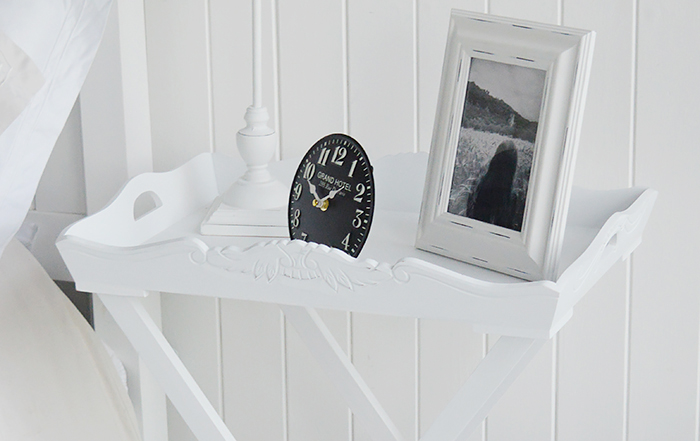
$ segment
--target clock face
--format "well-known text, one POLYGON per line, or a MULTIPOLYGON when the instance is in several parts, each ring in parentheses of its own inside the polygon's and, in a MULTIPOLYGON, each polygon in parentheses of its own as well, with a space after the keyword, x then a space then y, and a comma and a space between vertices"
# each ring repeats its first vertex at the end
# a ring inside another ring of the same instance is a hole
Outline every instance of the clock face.
POLYGON ((371 165, 366 154, 358 142, 345 134, 331 134, 316 142, 303 158, 296 172, 291 188, 288 209, 288 223, 291 238, 327 245, 344 251, 353 257, 358 256, 367 238, 372 220, 374 204, 374 184, 371 165))

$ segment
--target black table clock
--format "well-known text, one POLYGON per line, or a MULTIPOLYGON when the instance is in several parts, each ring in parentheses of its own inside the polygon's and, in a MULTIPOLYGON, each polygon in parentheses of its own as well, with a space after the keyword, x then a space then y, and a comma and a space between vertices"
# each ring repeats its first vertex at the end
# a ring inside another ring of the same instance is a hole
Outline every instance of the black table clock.
POLYGON ((372 220, 374 207, 374 181, 371 167, 367 154, 356 140, 345 134, 332 134, 322 138, 313 145, 303 158, 295 174, 290 191, 288 210, 288 225, 291 238, 327 245, 341 250, 353 257, 358 256, 368 236, 372 220))

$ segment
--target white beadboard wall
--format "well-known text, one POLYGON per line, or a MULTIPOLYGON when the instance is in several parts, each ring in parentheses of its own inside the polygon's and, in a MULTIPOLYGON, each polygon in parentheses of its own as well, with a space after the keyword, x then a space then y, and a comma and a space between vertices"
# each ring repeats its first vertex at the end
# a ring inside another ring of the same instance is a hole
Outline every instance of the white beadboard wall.
MULTIPOLYGON (((296 159, 316 140, 329 132, 347 132, 363 143, 371 158, 429 149, 450 8, 457 8, 596 30, 597 41, 576 173, 576 185, 606 189, 636 185, 653 187, 661 192, 642 245, 628 261, 617 264, 579 304, 570 323, 542 350, 469 441, 553 440, 570 441, 700 440, 699 405, 700 284, 696 275, 700 261, 700 234, 693 224, 700 213, 700 149, 695 132, 700 116, 700 26, 700 3, 695 0, 666 2, 637 0, 263 0, 264 100, 280 137, 279 157, 296 159)), ((292 441, 369 440, 276 306, 247 302, 162 295, 162 328, 239 440, 292 441)), ((170 170, 202 152, 215 151, 236 155, 235 134, 242 127, 244 110, 251 102, 251 2, 246 0, 144 0, 154 170, 170 170)), ((324 320, 356 364, 407 440, 418 440, 498 336, 477 335, 463 324, 323 311, 324 320)), ((169 410, 169 440, 181 441, 194 439, 175 411, 169 410)))

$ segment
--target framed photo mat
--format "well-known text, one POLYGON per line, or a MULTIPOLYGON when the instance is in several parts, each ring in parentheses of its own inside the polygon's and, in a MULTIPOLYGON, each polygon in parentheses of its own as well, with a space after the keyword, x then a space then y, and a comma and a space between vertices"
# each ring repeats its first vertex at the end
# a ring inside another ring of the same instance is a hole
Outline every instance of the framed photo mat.
POLYGON ((556 279, 563 238, 595 37, 594 32, 463 11, 452 10, 416 243, 415 247, 528 280, 556 279))

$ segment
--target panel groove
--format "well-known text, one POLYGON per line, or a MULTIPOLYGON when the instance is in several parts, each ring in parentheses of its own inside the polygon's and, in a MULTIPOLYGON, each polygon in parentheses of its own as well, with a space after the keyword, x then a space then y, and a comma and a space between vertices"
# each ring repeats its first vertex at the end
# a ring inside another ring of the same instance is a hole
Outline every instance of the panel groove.
POLYGON ((223 333, 221 299, 216 297, 215 302, 215 316, 217 321, 216 325, 217 333, 215 337, 216 339, 216 353, 217 367, 216 371, 218 378, 218 386, 217 409, 222 418, 225 421, 224 379, 223 358, 223 333))
MULTIPOLYGON (((419 37, 418 8, 418 0, 413 0, 412 4, 413 12, 413 57, 414 61, 413 72, 413 79, 414 85, 413 92, 414 114, 413 112, 414 137, 413 144, 414 142, 413 151, 415 153, 420 151, 419 140, 419 65, 418 42, 419 37)), ((419 438, 419 431, 417 439, 419 438)))
POLYGON ((421 328, 421 323, 420 319, 415 319, 414 331, 415 357, 414 370, 415 368, 414 386, 415 404, 414 402, 415 424, 415 440, 418 441, 421 437, 421 426, 420 422, 421 410, 420 412, 421 396, 420 378, 421 374, 420 363, 421 346, 420 342, 421 328))
MULTIPOLYGON (((346 338, 347 352, 350 362, 354 364, 353 355, 353 327, 352 323, 353 319, 353 313, 349 311, 346 314, 346 338)), ((348 441, 354 441, 354 416, 351 410, 348 407, 348 441)))
MULTIPOLYGON (((482 334, 482 348, 481 359, 485 358, 489 348, 489 334, 482 334)), ((488 415, 482 424, 482 431, 481 435, 482 441, 488 441, 488 415)), ((485 1, 488 2, 488 0, 485 1)))
POLYGON ((556 441, 558 437, 558 418, 559 390, 559 367, 560 345, 560 335, 556 334, 553 338, 552 347, 552 380, 551 419, 551 440, 556 441))
MULTIPOLYGON (((635 185, 635 163, 637 110, 636 106, 637 100, 638 38, 639 0, 632 0, 632 33, 631 37, 632 43, 630 73, 630 112, 628 158, 628 185, 631 187, 635 185)), ((629 437, 631 371, 632 312, 633 278, 633 256, 630 256, 626 263, 626 301, 624 347, 624 359, 623 408, 622 437, 623 441, 628 441, 629 437)))
POLYGON ((209 152, 213 152, 216 151, 216 146, 214 108, 213 75, 213 65, 211 21, 211 4, 209 0, 205 0, 205 9, 206 11, 204 15, 205 20, 205 37, 206 59, 207 90, 208 98, 208 108, 209 152))
POLYGON ((342 63, 343 107, 343 122, 345 134, 346 133, 350 134, 350 122, 349 118, 350 114, 349 91, 349 43, 348 4, 348 0, 341 0, 341 36, 342 58, 342 63))
POLYGON ((271 21, 272 43, 273 85, 273 100, 275 120, 274 129, 278 135, 277 140, 275 159, 278 160, 283 157, 282 135, 281 135, 283 124, 281 112, 280 65, 279 57, 280 45, 279 36, 280 32, 279 27, 279 4, 277 0, 271 0, 271 21))
POLYGON ((281 363, 282 395, 282 419, 283 441, 287 441, 289 440, 288 401, 288 367, 287 359, 288 355, 287 346, 287 322, 283 312, 280 310, 279 314, 280 316, 281 363))

